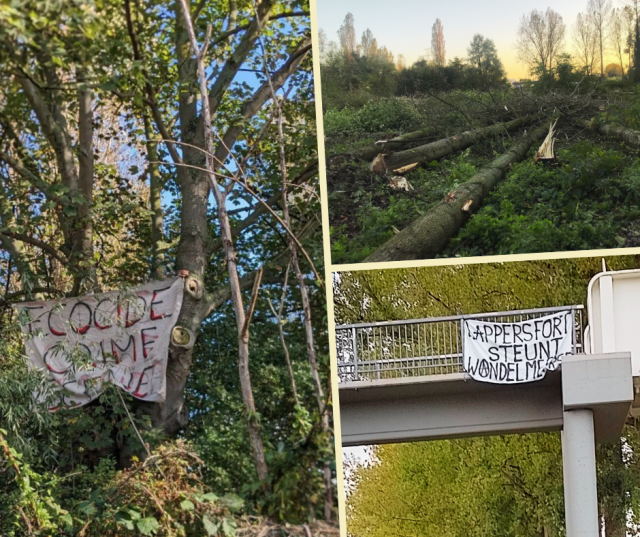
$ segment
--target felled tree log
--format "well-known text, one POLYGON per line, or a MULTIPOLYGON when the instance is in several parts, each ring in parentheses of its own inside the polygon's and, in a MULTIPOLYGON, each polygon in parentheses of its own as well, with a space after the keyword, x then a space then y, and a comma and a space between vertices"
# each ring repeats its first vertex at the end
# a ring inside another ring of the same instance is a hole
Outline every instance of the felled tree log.
POLYGON ((487 127, 464 132, 456 135, 414 148, 390 154, 385 157, 385 163, 388 170, 394 170, 413 163, 419 162, 436 160, 441 158, 454 152, 462 150, 485 138, 502 132, 516 129, 529 123, 538 118, 538 115, 521 118, 505 123, 500 123, 487 127))
POLYGON ((396 151, 404 148, 412 143, 418 142, 427 138, 435 132, 434 127, 427 127, 422 129, 405 134, 391 139, 383 143, 379 143, 354 151, 353 156, 356 158, 369 161, 373 159, 379 154, 383 152, 396 151))
POLYGON ((547 124, 526 135, 513 147, 477 173, 438 204, 416 220, 366 258, 363 262, 372 262, 429 259, 441 252, 450 240, 466 222, 471 214, 478 210, 483 200, 502 178, 512 164, 524 158, 530 147, 548 133, 547 124))
POLYGON ((611 136, 625 142, 634 147, 640 147, 640 131, 625 128, 612 125, 592 122, 581 119, 573 119, 574 123, 585 128, 589 128, 594 129, 604 135, 611 136))

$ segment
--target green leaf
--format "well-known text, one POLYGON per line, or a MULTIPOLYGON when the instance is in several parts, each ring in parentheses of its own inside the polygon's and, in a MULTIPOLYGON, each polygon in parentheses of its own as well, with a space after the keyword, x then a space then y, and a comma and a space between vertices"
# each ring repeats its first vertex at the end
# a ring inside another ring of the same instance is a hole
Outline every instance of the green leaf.
POLYGON ((219 498, 217 495, 212 492, 205 493, 207 494, 202 495, 203 500, 206 500, 210 502, 216 502, 219 498))
POLYGON ((63 522, 67 528, 69 528, 73 527, 73 519, 71 515, 72 514, 66 513, 60 517, 61 522, 63 522))
POLYGON ((222 530, 225 536, 232 537, 236 535, 237 523, 233 518, 227 517, 222 521, 222 530))
POLYGON ((97 511, 97 510, 94 504, 87 501, 83 502, 79 505, 79 511, 84 514, 89 516, 94 515, 97 511))
POLYGON ((153 517, 147 517, 140 520, 135 524, 139 532, 146 536, 155 534, 160 527, 158 521, 153 517))
POLYGON ((193 511, 195 507, 193 503, 189 500, 185 500, 180 503, 182 509, 186 511, 193 511))
POLYGON ((209 537, 215 535, 220 527, 220 523, 212 521, 206 513, 202 518, 203 526, 209 537))
POLYGON ((115 514, 114 518, 117 524, 124 526, 127 530, 134 530, 135 528, 133 520, 131 520, 129 513, 120 511, 115 514))
POLYGON ((223 503, 224 503, 231 513, 235 513, 242 509, 244 502, 239 496, 232 494, 226 494, 222 499, 223 503))

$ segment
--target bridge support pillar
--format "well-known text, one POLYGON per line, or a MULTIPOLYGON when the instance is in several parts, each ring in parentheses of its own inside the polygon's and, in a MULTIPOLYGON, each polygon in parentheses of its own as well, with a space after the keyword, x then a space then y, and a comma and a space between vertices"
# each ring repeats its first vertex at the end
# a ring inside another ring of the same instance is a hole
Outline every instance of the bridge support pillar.
POLYGON ((562 433, 562 440, 566 531, 567 537, 599 537, 599 529, 596 470, 594 416, 593 410, 589 409, 564 410, 564 427, 562 433))

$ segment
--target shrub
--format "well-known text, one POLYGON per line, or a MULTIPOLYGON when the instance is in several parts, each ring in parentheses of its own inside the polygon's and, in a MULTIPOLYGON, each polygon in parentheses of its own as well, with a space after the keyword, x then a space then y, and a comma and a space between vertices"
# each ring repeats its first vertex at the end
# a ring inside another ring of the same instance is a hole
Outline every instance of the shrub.
POLYGON ((352 133, 377 133, 390 131, 397 132, 402 132, 420 127, 423 118, 413 101, 407 98, 392 98, 383 100, 373 100, 366 102, 360 109, 346 108, 338 111, 334 109, 326 111, 324 118, 324 129, 327 134, 347 132, 352 133))

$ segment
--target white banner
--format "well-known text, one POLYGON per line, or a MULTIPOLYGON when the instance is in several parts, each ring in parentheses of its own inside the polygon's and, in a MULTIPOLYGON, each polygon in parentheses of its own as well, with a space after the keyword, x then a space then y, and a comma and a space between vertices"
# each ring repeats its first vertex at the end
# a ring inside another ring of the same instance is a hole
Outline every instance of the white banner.
POLYGON ((182 304, 184 280, 176 279, 150 283, 134 289, 50 301, 23 303, 16 306, 20 313, 23 333, 27 336, 26 349, 31 365, 45 372, 55 384, 60 398, 49 410, 81 406, 98 397, 102 391, 104 381, 113 383, 137 398, 148 401, 164 401, 166 389, 166 370, 171 332, 177 320, 182 304))
POLYGON ((542 379, 548 371, 553 371, 560 365, 562 357, 572 353, 573 316, 571 310, 525 321, 510 323, 502 323, 464 320, 463 337, 464 352, 463 357, 464 370, 475 380, 492 383, 507 384, 529 382, 542 379))

